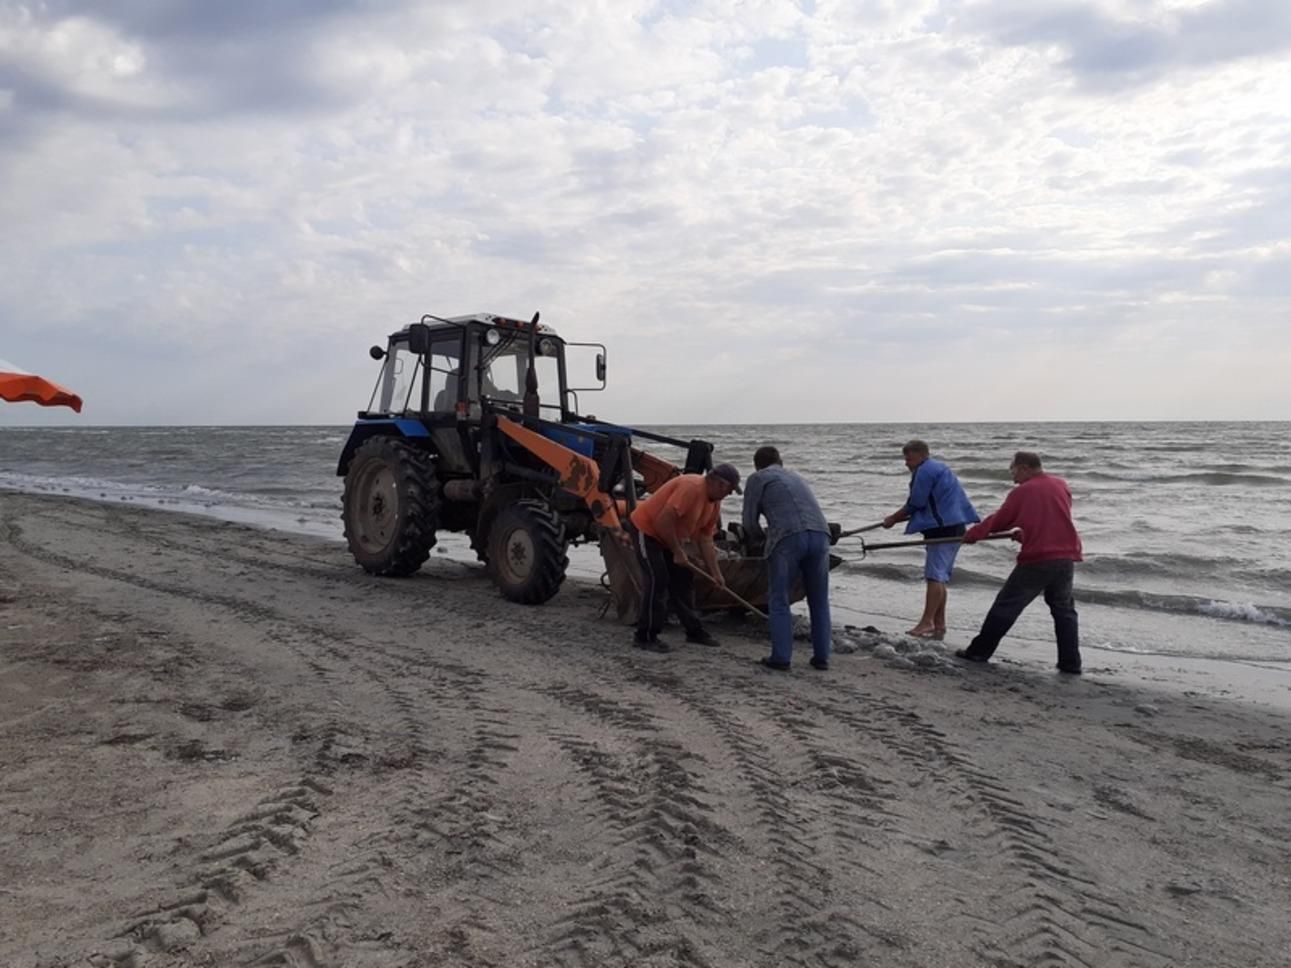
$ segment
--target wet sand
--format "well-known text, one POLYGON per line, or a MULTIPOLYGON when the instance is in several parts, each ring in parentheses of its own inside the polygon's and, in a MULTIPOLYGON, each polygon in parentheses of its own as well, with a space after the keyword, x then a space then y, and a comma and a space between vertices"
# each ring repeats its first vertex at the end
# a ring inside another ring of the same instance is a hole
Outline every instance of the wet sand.
POLYGON ((755 666, 766 648, 755 627, 715 624, 722 648, 682 647, 666 657, 630 649, 624 630, 596 616, 604 594, 594 583, 569 581, 551 604, 532 609, 502 601, 478 567, 436 556, 410 580, 378 580, 361 573, 338 544, 195 517, 0 491, 0 965, 671 966, 1282 965, 1291 946, 1291 721, 1285 711, 1201 694, 1101 672, 1070 680, 1023 661, 981 668, 883 661, 864 645, 820 675, 800 661, 788 676, 755 666))

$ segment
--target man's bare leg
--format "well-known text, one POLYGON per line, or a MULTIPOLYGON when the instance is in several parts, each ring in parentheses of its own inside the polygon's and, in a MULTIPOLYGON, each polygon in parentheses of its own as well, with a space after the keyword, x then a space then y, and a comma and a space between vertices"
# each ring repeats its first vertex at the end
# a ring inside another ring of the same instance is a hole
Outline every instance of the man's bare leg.
POLYGON ((922 637, 932 637, 937 631, 939 627, 944 630, 944 617, 947 594, 947 587, 945 583, 930 580, 926 582, 926 591, 924 611, 919 621, 907 634, 922 637))

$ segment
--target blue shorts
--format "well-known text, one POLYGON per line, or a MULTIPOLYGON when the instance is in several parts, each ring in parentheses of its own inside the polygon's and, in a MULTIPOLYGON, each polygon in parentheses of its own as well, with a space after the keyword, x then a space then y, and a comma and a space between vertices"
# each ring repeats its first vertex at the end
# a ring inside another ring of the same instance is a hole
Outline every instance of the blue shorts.
POLYGON ((948 583, 951 578, 954 562, 961 547, 961 543, 945 543, 947 544, 931 545, 926 548, 926 556, 924 576, 926 580, 948 583))

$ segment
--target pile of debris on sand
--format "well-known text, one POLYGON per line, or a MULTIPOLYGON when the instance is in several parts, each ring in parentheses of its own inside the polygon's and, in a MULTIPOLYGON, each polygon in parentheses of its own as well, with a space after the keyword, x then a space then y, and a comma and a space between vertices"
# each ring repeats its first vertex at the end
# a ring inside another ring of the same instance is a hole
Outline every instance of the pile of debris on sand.
MULTIPOLYGON (((901 634, 884 633, 873 626, 859 627, 845 624, 841 629, 835 627, 833 635, 833 650, 839 654, 864 653, 897 668, 956 674, 962 674, 962 667, 952 659, 951 650, 943 642, 901 634)), ((810 641, 810 623, 805 617, 795 616, 794 634, 796 639, 810 641)))

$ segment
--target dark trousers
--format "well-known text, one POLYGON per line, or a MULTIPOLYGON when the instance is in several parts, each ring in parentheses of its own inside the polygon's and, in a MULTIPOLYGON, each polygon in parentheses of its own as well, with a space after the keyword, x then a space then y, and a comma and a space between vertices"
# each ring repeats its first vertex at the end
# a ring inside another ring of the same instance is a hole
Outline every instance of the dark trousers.
POLYGON ((967 650, 970 655, 984 659, 989 658, 1023 611, 1041 593, 1052 614, 1058 651, 1058 667, 1065 669, 1081 668, 1077 612, 1074 605, 1073 588, 1074 562, 1065 559, 1017 565, 1007 579, 988 612, 978 634, 972 641, 967 650))
POLYGON ((636 638, 640 641, 650 641, 657 637, 662 630, 669 607, 676 613, 688 636, 702 636, 704 629, 694 606, 693 585, 693 574, 689 569, 674 562, 671 551, 661 542, 639 531, 636 536, 635 547, 643 572, 642 598, 636 628, 636 638))

